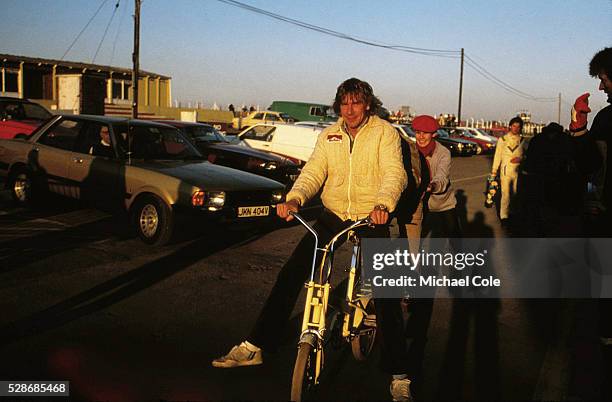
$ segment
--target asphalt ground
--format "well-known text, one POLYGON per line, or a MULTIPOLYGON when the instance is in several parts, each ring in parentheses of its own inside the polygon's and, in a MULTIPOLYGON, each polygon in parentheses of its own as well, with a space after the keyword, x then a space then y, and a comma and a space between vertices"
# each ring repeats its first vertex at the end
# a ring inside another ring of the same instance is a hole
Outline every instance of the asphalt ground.
MULTIPOLYGON (((265 354, 263 366, 227 370, 212 368, 210 362, 247 335, 282 265, 305 231, 301 226, 274 222, 264 225, 202 225, 182 226, 183 235, 173 244, 159 249, 146 246, 133 236, 121 216, 112 216, 72 201, 52 199, 34 211, 15 206, 4 191, 0 199, 0 380, 70 380, 72 400, 138 401, 145 400, 284 400, 288 399, 303 302, 298 301, 281 350, 274 354, 265 354)), ((436 299, 429 329, 422 380, 418 385, 418 400, 563 400, 573 396, 583 399, 609 397, 609 392, 599 386, 605 375, 605 361, 592 341, 593 305, 587 301, 494 299, 480 301, 436 299)), ((389 378, 378 369, 378 349, 366 363, 357 363, 346 347, 328 352, 324 378, 315 400, 389 400, 389 378)), ((458 198, 458 212, 468 235, 504 237, 494 209, 483 209, 484 181, 490 165, 489 155, 466 158, 453 158, 452 179, 458 198)), ((337 258, 338 265, 349 253, 345 247, 337 258)), ((312 220, 317 214, 316 208, 306 213, 312 220)), ((512 272, 501 272, 504 277, 512 281, 512 272)))

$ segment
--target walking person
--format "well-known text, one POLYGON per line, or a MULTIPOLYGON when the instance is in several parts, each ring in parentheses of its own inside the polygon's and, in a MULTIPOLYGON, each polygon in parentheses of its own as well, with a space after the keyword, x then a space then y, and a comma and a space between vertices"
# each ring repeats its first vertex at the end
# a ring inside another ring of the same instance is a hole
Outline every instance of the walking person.
POLYGON ((424 201, 425 217, 423 225, 424 235, 429 234, 433 237, 442 238, 459 238, 461 233, 455 207, 457 202, 450 180, 451 156, 450 151, 435 140, 434 135, 439 128, 438 122, 432 116, 422 115, 414 118, 412 125, 415 134, 418 151, 426 160, 430 178, 426 190, 424 201))
MULTIPOLYGON (((399 135, 389 123, 377 117, 381 104, 368 83, 352 77, 337 88, 333 109, 341 116, 337 123, 323 130, 319 137, 312 155, 286 198, 286 202, 277 206, 277 215, 288 221, 294 218, 288 212, 296 212, 322 188, 321 198, 324 210, 313 227, 319 233, 319 241, 325 244, 337 232, 358 220, 369 216, 375 224, 374 228, 365 230, 361 237, 389 237, 389 230, 386 224, 390 213, 394 210, 401 193, 406 185, 406 174, 402 165, 399 135)), ((306 234, 279 273, 277 280, 250 334, 245 341, 233 347, 226 355, 214 360, 212 366, 224 368, 259 364, 263 363, 262 350, 272 351, 279 346, 283 330, 310 271, 314 241, 312 234, 306 234)), ((393 400, 404 401, 410 398, 410 380, 407 374, 407 357, 400 301, 396 299, 376 299, 377 320, 382 348, 382 369, 392 375, 391 390, 393 400)))
POLYGON ((509 121, 509 132, 503 136, 499 138, 496 148, 491 173, 491 177, 496 177, 499 173, 501 184, 500 218, 503 226, 507 226, 511 215, 513 211, 513 202, 517 193, 520 163, 521 163, 525 149, 525 142, 521 135, 523 124, 522 118, 514 117, 509 121))

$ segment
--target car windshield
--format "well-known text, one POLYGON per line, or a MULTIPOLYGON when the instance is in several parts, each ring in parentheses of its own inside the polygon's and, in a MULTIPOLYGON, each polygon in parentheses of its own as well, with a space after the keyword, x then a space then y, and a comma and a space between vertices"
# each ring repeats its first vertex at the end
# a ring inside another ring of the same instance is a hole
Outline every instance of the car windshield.
POLYGON ((206 142, 230 142, 226 138, 213 127, 211 126, 186 126, 181 129, 184 133, 197 142, 205 141, 206 142))
POLYGON ((41 106, 33 103, 17 102, 0 102, 0 115, 3 120, 37 120, 42 121, 49 118, 53 115, 41 106))
POLYGON ((456 132, 470 138, 475 138, 475 135, 471 132, 467 130, 459 130, 456 132))
POLYGON ((439 129, 437 130, 438 138, 448 138, 450 137, 448 133, 448 132, 443 129, 439 129))
POLYGON ((402 127, 407 134, 411 137, 415 137, 415 134, 411 127, 406 125, 403 125, 402 127))
POLYGON ((203 158, 200 154, 183 135, 180 131, 174 128, 153 126, 139 125, 117 124, 112 126, 121 152, 125 158, 129 149, 132 158, 137 159, 180 160, 189 160, 203 158), (127 142, 128 132, 130 133, 130 138, 129 147, 127 142))

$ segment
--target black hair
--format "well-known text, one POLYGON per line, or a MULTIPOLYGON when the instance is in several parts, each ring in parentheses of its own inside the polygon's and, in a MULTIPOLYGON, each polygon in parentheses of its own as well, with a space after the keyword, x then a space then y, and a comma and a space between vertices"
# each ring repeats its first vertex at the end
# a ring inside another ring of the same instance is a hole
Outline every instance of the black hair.
POLYGON ((509 123, 509 126, 511 126, 515 123, 519 123, 522 130, 524 124, 523 120, 520 117, 516 116, 517 117, 512 118, 509 123))
POLYGON ((606 74, 608 78, 612 79, 612 47, 608 47, 601 50, 595 54, 590 62, 589 67, 589 73, 592 77, 596 77, 602 72, 606 74))
POLYGON ((342 83, 338 88, 336 94, 333 104, 333 110, 340 116, 340 106, 345 96, 352 95, 364 101, 368 108, 366 112, 369 115, 373 115, 378 114, 382 106, 382 102, 373 94, 373 89, 367 82, 354 78, 350 78, 342 83))

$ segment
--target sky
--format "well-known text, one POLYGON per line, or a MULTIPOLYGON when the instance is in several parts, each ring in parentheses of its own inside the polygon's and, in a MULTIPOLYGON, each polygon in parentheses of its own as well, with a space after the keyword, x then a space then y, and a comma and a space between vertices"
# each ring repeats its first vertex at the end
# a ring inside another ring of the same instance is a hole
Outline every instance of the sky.
MULTIPOLYGON (((339 83, 352 76, 369 82, 385 107, 394 111, 404 104, 417 114, 458 113, 460 66, 459 50, 463 47, 470 60, 464 67, 462 118, 506 120, 526 109, 535 122, 557 121, 558 95, 562 93, 561 122, 567 126, 572 101, 583 92, 590 92, 592 109, 596 111, 606 106, 606 97, 598 88, 598 81, 588 75, 588 62, 598 50, 612 45, 612 0, 481 0, 443 1, 439 0, 341 1, 317 0, 240 0, 246 4, 277 14, 367 41, 391 45, 453 51, 449 57, 435 57, 374 47, 299 27, 214 0, 142 0, 139 68, 172 77, 172 98, 182 102, 199 102, 208 106, 255 105, 266 108, 275 100, 304 101, 331 104, 339 83), (506 91, 477 72, 478 65, 496 78, 525 94, 549 101, 534 101, 506 91)), ((134 0, 120 0, 113 17, 117 0, 3 0, 0 21, 0 53, 56 59, 68 60, 131 68, 134 0), (70 49, 71 45, 100 6, 99 12, 70 49)))

